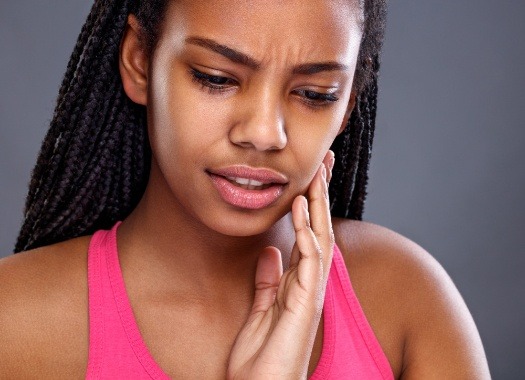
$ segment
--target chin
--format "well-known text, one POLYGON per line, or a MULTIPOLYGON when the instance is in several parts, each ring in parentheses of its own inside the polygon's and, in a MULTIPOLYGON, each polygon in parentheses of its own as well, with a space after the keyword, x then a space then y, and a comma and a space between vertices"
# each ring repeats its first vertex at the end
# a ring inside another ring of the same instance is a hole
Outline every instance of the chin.
POLYGON ((288 213, 284 212, 276 214, 275 209, 273 213, 259 211, 237 212, 233 214, 227 213, 222 213, 222 217, 212 218, 208 215, 208 221, 204 223, 211 229, 221 234, 234 237, 244 237, 260 235, 268 231, 288 213))

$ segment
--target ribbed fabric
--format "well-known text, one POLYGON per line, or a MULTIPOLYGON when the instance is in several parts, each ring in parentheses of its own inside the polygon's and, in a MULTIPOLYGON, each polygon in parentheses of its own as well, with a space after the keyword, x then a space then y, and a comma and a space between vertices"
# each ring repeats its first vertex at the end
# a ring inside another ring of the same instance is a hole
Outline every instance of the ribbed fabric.
MULTIPOLYGON (((170 379, 150 354, 141 336, 127 295, 119 262, 116 238, 118 223, 109 231, 102 230, 95 233, 91 239, 88 256, 89 322, 89 355, 86 379, 170 379)), ((393 379, 393 374, 389 364, 364 314, 352 288, 349 276, 339 248, 335 245, 333 260, 328 280, 323 310, 324 316, 324 334, 322 352, 318 365, 310 380, 330 379, 393 379)))

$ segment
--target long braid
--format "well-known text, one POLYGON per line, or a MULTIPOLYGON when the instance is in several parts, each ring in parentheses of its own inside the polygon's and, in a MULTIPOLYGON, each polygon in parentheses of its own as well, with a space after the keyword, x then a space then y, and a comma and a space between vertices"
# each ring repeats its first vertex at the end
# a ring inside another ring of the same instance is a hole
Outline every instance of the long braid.
MULTIPOLYGON (((61 85, 58 97, 58 99, 63 99, 66 92, 73 78, 78 65, 83 47, 86 43, 90 33, 93 30, 95 19, 99 12, 98 7, 103 3, 96 3, 88 17, 86 22, 82 28, 81 32, 78 38, 61 85)), ((43 179, 33 176, 26 202, 26 211, 29 207, 29 205, 34 203, 34 199, 41 187, 34 182, 43 179)), ((46 170, 45 167, 51 163, 39 159, 34 169, 34 173, 38 173, 46 170)), ((48 144, 42 146, 41 155, 48 154, 47 151, 52 147, 48 144)), ((53 133, 50 129, 48 136, 53 133)), ((56 113, 60 107, 59 105, 54 117, 56 117, 56 113)))
POLYGON ((130 213, 146 186, 150 153, 146 135, 144 108, 133 104, 125 95, 118 75, 118 54, 121 37, 130 9, 128 0, 114 2, 102 1, 95 2, 79 37, 63 81, 50 129, 45 139, 33 173, 26 205, 25 219, 15 249, 19 251, 59 241, 72 236, 90 233, 97 229, 106 227, 130 213), (129 155, 136 147, 144 150, 139 155, 142 160, 132 160, 129 155))
POLYGON ((361 137, 365 127, 362 122, 361 113, 362 103, 358 97, 353 111, 347 127, 341 136, 337 137, 341 142, 334 141, 332 148, 337 157, 341 157, 336 162, 333 171, 333 185, 331 182, 331 211, 334 216, 341 216, 348 217, 349 197, 353 192, 355 187, 355 180, 359 166, 359 156, 361 145, 361 137))
MULTIPOLYGON (((363 120, 366 126, 365 131, 362 136, 359 163, 359 167, 356 178, 355 188, 360 190, 353 193, 350 201, 349 210, 349 215, 355 216, 354 219, 362 219, 364 208, 365 199, 367 194, 368 172, 375 128, 375 122, 377 106, 377 77, 370 81, 367 91, 368 95, 365 105, 366 109, 364 120, 363 120)), ((379 63, 376 62, 375 66, 379 69, 379 63)))
MULTIPOLYGON (((15 248, 17 252, 91 233, 102 228, 109 228, 118 220, 124 219, 137 204, 145 189, 149 174, 151 155, 147 134, 145 107, 133 103, 124 93, 118 69, 119 46, 128 15, 133 12, 139 21, 147 55, 153 53, 168 0, 96 0, 82 29, 66 70, 49 130, 43 142, 36 165, 33 171, 25 207, 24 220, 15 248)), ((332 215, 361 220, 366 195, 367 175, 374 132, 377 103, 377 76, 386 15, 386 0, 359 0, 364 9, 364 28, 354 82, 354 89, 357 94, 356 107, 344 132, 336 138, 332 147, 337 157, 330 189, 332 215)))
POLYGON ((386 12, 386 1, 378 0, 365 0, 364 5, 365 22, 354 82, 354 89, 358 95, 356 100, 356 104, 346 128, 334 141, 331 148, 336 155, 336 159, 329 191, 331 202, 331 212, 333 216, 361 220, 363 215, 365 199, 367 194, 368 172, 375 129, 375 123, 377 108, 378 82, 378 76, 380 65, 380 53, 385 30, 386 12))

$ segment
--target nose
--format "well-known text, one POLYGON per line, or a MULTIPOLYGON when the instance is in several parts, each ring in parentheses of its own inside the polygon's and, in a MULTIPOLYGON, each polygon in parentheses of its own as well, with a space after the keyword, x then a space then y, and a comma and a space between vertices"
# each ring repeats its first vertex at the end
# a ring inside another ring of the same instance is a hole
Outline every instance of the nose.
POLYGON ((244 148, 252 148, 259 151, 276 150, 281 150, 287 145, 287 138, 284 117, 280 100, 278 94, 272 94, 270 89, 261 94, 260 92, 252 97, 247 97, 244 101, 244 106, 239 108, 239 114, 233 126, 229 132, 229 137, 231 142, 244 148))

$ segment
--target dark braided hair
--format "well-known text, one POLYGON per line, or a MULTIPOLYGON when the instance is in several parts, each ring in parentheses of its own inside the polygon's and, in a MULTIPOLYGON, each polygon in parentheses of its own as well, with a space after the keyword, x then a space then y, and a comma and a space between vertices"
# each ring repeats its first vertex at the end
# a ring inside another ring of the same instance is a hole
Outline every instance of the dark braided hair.
MULTIPOLYGON (((151 55, 157 42, 168 0, 96 0, 78 38, 62 82, 50 128, 43 142, 36 165, 33 171, 25 207, 24 220, 15 248, 15 253, 109 228, 117 221, 126 218, 136 206, 144 192, 148 180, 151 156, 147 133, 145 107, 132 102, 124 92, 118 68, 120 42, 130 13, 137 15, 146 52, 151 55)), ((364 9, 363 33, 354 82, 354 90, 357 95, 356 105, 345 131, 337 137, 332 146, 337 158, 330 187, 332 215, 361 220, 366 193, 367 175, 375 124, 379 59, 386 17, 386 0, 360 0, 364 9)))

